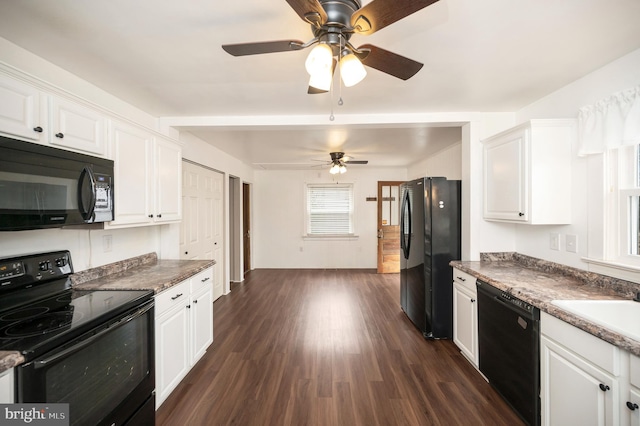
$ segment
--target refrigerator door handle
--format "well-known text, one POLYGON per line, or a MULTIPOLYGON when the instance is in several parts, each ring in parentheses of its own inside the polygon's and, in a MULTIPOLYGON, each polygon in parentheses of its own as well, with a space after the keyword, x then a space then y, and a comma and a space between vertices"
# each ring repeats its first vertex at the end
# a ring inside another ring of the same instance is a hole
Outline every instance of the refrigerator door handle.
POLYGON ((410 211, 411 207, 409 196, 409 192, 407 190, 403 199, 401 211, 401 238, 400 242, 404 257, 407 259, 409 258, 411 239, 412 228, 410 211), (405 216, 408 220, 408 233, 405 233, 405 216), (409 213, 408 215, 404 215, 408 208, 409 213))

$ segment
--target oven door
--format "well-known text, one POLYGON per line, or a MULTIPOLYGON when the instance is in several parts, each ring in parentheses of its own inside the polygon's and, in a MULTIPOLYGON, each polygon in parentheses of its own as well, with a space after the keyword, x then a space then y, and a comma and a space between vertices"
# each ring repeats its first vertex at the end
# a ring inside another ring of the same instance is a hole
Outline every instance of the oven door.
MULTIPOLYGON (((122 425, 142 408, 154 401, 155 376, 154 369, 154 306, 151 300, 77 339, 22 366, 17 369, 17 403, 69 403, 70 425, 122 425)), ((139 424, 154 424, 153 410, 151 417, 139 424)))

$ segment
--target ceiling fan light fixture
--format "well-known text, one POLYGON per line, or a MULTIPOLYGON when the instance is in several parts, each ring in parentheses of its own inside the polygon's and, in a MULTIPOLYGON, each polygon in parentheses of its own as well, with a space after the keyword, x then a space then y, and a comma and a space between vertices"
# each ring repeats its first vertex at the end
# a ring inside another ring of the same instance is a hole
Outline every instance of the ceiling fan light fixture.
POLYGON ((305 67, 310 76, 313 76, 320 73, 331 72, 333 57, 333 53, 331 47, 325 43, 320 43, 314 47, 309 54, 305 62, 305 67))
MULTIPOLYGON (((341 173, 340 169, 340 165, 338 162, 334 162, 331 167, 329 171, 329 173, 333 175, 336 174, 341 173)), ((346 172, 346 168, 345 166, 345 170, 346 172)))
POLYGON ((350 87, 355 85, 363 80, 367 74, 366 70, 358 58, 352 53, 348 53, 340 59, 340 72, 342 80, 346 87, 350 87))
POLYGON ((342 174, 346 173, 347 169, 345 165, 344 164, 340 164, 339 167, 339 173, 342 174))
POLYGON ((330 90, 333 77, 331 71, 332 70, 326 70, 322 72, 317 72, 311 75, 309 81, 309 86, 313 87, 320 90, 326 91, 328 92, 330 90))

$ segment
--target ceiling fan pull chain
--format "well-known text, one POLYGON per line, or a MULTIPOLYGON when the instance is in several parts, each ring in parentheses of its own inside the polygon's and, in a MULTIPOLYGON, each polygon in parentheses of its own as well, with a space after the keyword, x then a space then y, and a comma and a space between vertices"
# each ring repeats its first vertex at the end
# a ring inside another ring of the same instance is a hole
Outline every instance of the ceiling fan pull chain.
POLYGON ((341 59, 342 55, 342 51, 344 48, 344 37, 342 33, 340 33, 340 47, 338 55, 339 78, 339 96, 338 105, 341 106, 344 104, 341 94, 342 88, 342 63, 341 59))

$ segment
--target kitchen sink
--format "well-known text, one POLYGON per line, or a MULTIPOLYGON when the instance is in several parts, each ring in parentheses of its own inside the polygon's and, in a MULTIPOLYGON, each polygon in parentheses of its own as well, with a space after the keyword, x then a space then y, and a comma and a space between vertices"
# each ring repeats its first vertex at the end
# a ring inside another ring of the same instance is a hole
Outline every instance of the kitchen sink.
POLYGON ((640 341, 640 303, 629 300, 553 300, 551 303, 567 311, 589 320, 611 330, 638 341, 640 341))

